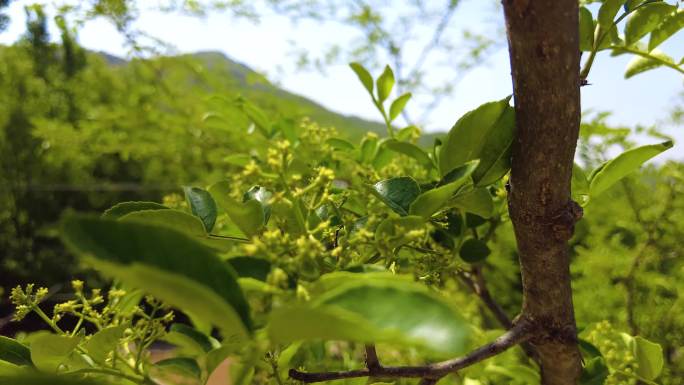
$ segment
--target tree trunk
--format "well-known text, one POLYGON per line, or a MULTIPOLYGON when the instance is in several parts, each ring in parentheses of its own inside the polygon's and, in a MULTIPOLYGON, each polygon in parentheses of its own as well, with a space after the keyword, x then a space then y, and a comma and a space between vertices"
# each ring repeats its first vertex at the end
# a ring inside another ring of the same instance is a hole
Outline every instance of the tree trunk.
POLYGON ((509 211, 514 226, 519 252, 523 286, 523 305, 522 316, 533 322, 540 332, 531 342, 536 349, 540 359, 543 385, 575 385, 581 372, 581 358, 578 350, 569 269, 569 258, 567 242, 572 235, 575 223, 581 216, 581 208, 570 200, 570 190, 573 162, 580 122, 580 105, 578 0, 503 0, 506 20, 513 82, 517 129, 513 148, 509 200, 509 211))

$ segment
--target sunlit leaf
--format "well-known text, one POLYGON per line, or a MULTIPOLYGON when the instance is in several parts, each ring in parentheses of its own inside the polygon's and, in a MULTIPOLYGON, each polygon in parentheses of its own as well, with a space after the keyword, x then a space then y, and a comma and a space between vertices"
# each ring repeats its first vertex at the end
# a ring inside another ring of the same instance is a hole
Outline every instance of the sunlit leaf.
POLYGON ((600 171, 596 172, 590 181, 590 196, 593 198, 605 191, 615 183, 637 169, 645 162, 673 146, 672 141, 668 141, 658 144, 641 146, 627 151, 600 166, 600 171))
POLYGON ((684 9, 682 9, 673 14, 668 17, 651 32, 648 48, 649 52, 653 50, 676 33, 684 28, 684 9))
POLYGON ((68 215, 62 222, 62 238, 70 250, 101 272, 133 287, 140 288, 163 301, 201 317, 219 327, 225 335, 246 336, 252 328, 248 306, 238 284, 235 272, 208 249, 180 232, 164 227, 135 222, 122 222, 102 219, 81 215, 68 215))
POLYGON ((423 286, 411 283, 403 279, 395 281, 385 278, 376 281, 361 279, 355 282, 351 277, 347 284, 338 287, 322 295, 311 306, 277 309, 271 315, 269 329, 269 333, 274 340, 285 342, 309 339, 344 340, 363 342, 386 342, 394 344, 424 346, 438 352, 449 353, 462 352, 466 347, 470 330, 461 316, 446 302, 427 291, 423 286))
POLYGON ((636 42, 659 26, 664 20, 676 10, 676 7, 675 7, 663 2, 655 2, 641 7, 633 12, 628 19, 625 28, 625 41, 627 45, 631 45, 636 42))
POLYGON ((404 110, 405 106, 411 97, 411 92, 403 94, 393 101, 390 107, 389 120, 392 121, 404 110))
POLYGON ((359 63, 355 62, 348 64, 356 74, 359 79, 371 96, 373 95, 373 90, 374 86, 373 83, 373 79, 369 72, 359 63))
POLYGON ((420 188, 417 182, 412 177, 398 177, 381 181, 376 183, 372 186, 371 191, 383 202, 388 206, 401 215, 408 215, 410 204, 417 198, 420 193, 420 188))
POLYGON ((383 72, 376 81, 378 102, 381 103, 386 100, 389 96, 391 92, 395 82, 394 75, 390 67, 386 66, 383 72))

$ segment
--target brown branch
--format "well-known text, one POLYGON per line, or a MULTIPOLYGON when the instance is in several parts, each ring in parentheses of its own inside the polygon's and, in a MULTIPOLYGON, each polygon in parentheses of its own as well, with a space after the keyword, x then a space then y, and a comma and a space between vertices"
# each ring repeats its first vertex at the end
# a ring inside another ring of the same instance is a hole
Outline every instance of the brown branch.
POLYGON ((376 369, 380 367, 380 363, 377 354, 376 350, 375 345, 371 344, 367 344, 365 347, 365 361, 367 368, 372 370, 376 369))
MULTIPOLYGON (((498 303, 491 295, 487 287, 487 283, 480 267, 475 265, 469 275, 463 273, 458 274, 459 278, 477 295, 497 320, 501 326, 508 330, 513 327, 513 322, 498 303)), ((539 363, 535 350, 529 343, 525 342, 520 345, 521 347, 529 358, 539 363)))
POLYGON ((368 368, 346 371, 309 373, 303 372, 293 369, 289 371, 290 378, 307 383, 311 383, 358 377, 393 378, 422 378, 422 384, 434 384, 434 380, 438 380, 446 375, 477 363, 491 357, 499 354, 512 347, 528 340, 533 336, 535 329, 530 321, 523 318, 508 331, 492 342, 477 349, 465 356, 427 365, 419 366, 384 367, 380 365, 374 368, 368 368))

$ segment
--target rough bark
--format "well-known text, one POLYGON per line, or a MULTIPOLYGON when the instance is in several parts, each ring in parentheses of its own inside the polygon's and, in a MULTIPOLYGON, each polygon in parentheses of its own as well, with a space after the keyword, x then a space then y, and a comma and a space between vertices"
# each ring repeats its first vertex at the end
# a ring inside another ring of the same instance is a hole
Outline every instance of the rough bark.
POLYGON ((523 284, 523 305, 522 316, 535 324, 540 332, 531 342, 539 353, 543 385, 575 385, 581 372, 581 359, 577 343, 569 268, 569 258, 567 242, 572 235, 575 223, 581 216, 581 208, 571 201, 570 189, 573 161, 580 123, 580 94, 578 28, 578 0, 503 0, 507 30, 514 91, 517 129, 512 151, 512 168, 510 181, 509 208, 517 239, 523 284))

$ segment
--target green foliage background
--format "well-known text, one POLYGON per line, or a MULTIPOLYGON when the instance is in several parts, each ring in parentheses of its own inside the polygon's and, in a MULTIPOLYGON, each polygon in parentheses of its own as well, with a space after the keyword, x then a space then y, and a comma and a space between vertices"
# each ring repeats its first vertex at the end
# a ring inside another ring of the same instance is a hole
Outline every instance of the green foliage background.
MULTIPOLYGON (((68 209, 99 212, 123 200, 150 200, 184 207, 177 195, 181 186, 233 179, 251 159, 266 155, 275 142, 253 132, 258 131, 246 111, 255 104, 284 132, 303 133, 312 121, 322 127, 335 127, 339 135, 355 143, 374 136, 363 136, 367 131, 383 133, 386 126, 336 114, 306 99, 281 90, 245 66, 214 53, 125 61, 80 49, 70 27, 61 23, 61 44, 48 43, 44 28, 46 17, 38 7, 32 11, 26 38, 14 45, 0 47, 0 278, 0 286, 7 290, 19 283, 34 282, 44 285, 64 284, 75 274, 83 274, 57 239, 55 227, 60 215, 68 209)), ((665 384, 684 384, 684 246, 684 163, 674 161, 651 164, 616 185, 588 205, 572 242, 573 258, 572 269, 577 317, 583 336, 595 343, 614 367, 630 368, 630 358, 610 343, 620 329, 639 334, 664 346, 666 368, 659 381, 665 384)), ((493 295, 511 316, 520 308, 520 281, 511 223, 502 221, 491 235, 492 253, 483 265, 493 295)), ((631 128, 610 128, 600 117, 583 124, 579 158, 588 171, 607 159, 613 149, 633 147, 631 128)), ((468 294, 457 290, 452 299, 470 319, 484 330, 500 327, 486 310, 468 294)), ((439 272, 444 260, 420 260, 414 272, 430 284, 442 285, 439 272)), ((404 157, 373 174, 358 177, 392 177, 398 172, 421 172, 413 160, 404 157)), ((329 368, 340 360, 318 344, 298 354, 313 356, 319 368, 329 368)), ((311 144, 332 136, 316 129, 311 144)), ((235 191, 250 184, 249 174, 233 187, 235 191)), ((314 158, 320 154, 314 149, 308 156, 314 158)), ((6 315, 7 302, 0 302, 6 315)), ((397 354, 388 360, 401 361, 397 354)))

